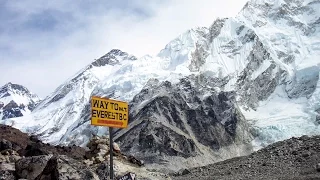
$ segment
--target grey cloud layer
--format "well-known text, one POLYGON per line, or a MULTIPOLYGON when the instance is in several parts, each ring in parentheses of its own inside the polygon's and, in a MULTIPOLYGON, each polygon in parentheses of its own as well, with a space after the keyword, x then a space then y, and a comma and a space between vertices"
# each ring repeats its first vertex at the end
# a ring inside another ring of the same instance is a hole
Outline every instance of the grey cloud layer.
POLYGON ((138 56, 149 53, 156 54, 171 40, 184 31, 195 26, 208 26, 218 17, 233 16, 245 5, 245 0, 237 1, 227 0, 223 2, 216 0, 161 0, 150 1, 140 0, 125 0, 103 1, 98 0, 86 1, 70 1, 58 0, 54 1, 28 0, 21 1, 15 0, 5 0, 0 2, 0 18, 2 22, 0 26, 0 59, 2 75, 0 79, 0 85, 9 81, 21 84, 43 97, 47 95, 68 78, 94 59, 106 53, 113 48, 118 48, 138 56))

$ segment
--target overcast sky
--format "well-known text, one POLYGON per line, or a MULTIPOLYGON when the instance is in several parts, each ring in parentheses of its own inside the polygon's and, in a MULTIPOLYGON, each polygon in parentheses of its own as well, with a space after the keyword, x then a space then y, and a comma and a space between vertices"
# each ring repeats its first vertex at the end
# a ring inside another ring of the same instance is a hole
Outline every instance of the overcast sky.
POLYGON ((139 57, 148 54, 156 54, 171 40, 190 28, 198 26, 210 26, 217 17, 226 17, 235 16, 245 4, 246 0, 0 0, 0 86, 8 82, 24 85, 30 90, 43 98, 53 91, 58 86, 89 63, 105 54, 112 49, 117 48, 139 57))

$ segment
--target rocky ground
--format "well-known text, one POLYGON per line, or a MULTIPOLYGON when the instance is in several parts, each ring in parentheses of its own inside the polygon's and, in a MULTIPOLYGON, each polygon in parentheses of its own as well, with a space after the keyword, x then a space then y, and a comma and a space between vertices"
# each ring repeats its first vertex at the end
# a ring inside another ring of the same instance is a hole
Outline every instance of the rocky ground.
POLYGON ((311 137, 305 136, 297 138, 293 138, 283 141, 275 143, 250 155, 231 159, 210 165, 204 167, 200 167, 188 170, 184 170, 172 176, 172 179, 179 180, 195 180, 208 179, 231 180, 248 179, 256 180, 260 179, 271 180, 277 179, 278 180, 320 180, 320 136, 315 136, 311 137))
MULTIPOLYGON (((109 140, 107 136, 99 137, 95 135, 87 145, 88 149, 75 146, 64 147, 60 146, 54 146, 43 143, 34 136, 30 136, 20 131, 9 126, 0 125, 0 180, 14 180, 18 179, 39 180, 62 180, 73 179, 78 180, 82 179, 91 180, 104 180, 108 179, 110 174, 109 155, 109 140)), ((162 173, 150 171, 144 167, 144 163, 133 156, 124 154, 121 151, 118 145, 115 142, 112 147, 114 151, 114 172, 116 179, 118 179, 129 173, 135 174, 136 179, 152 180, 155 179, 171 179, 168 175, 162 173)))
POLYGON ((52 146, 48 144, 43 143, 35 136, 29 136, 25 133, 23 133, 19 130, 5 125, 0 125, 0 150, 11 149, 17 152, 19 155, 29 157, 29 156, 46 155, 50 154, 59 155, 67 155, 72 158, 80 160, 84 160, 85 151, 84 149, 76 146, 67 147, 65 146, 52 146))
MULTIPOLYGON (((141 161, 132 156, 123 154, 116 143, 112 144, 115 152, 114 163, 115 176, 117 179, 130 172, 136 175, 135 179, 152 180, 172 179, 177 180, 211 179, 228 180, 249 179, 256 180, 260 179, 271 180, 275 179, 288 180, 303 180, 301 179, 315 180, 320 179, 320 136, 304 136, 297 138, 293 138, 273 144, 247 156, 239 157, 227 160, 210 165, 191 169, 184 169, 169 175, 151 170, 147 169, 141 161)), ((99 137, 95 135, 88 144, 86 149, 74 146, 67 147, 53 146, 43 143, 33 136, 29 137, 28 135, 8 126, 0 125, 0 180, 30 179, 43 180, 86 179, 93 180, 108 179, 109 173, 109 141, 107 136, 99 137)))

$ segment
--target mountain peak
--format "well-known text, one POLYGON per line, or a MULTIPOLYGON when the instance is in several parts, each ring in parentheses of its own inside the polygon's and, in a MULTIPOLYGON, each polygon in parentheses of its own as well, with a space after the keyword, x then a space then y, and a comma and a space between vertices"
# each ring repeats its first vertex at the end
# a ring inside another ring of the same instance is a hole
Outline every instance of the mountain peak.
POLYGON ((12 83, 10 82, 8 82, 8 83, 1 87, 0 90, 0 95, 3 92, 16 92, 18 91, 24 93, 30 93, 30 91, 25 87, 21 85, 12 83))
POLYGON ((5 86, 8 85, 13 85, 11 84, 13 83, 9 82, 5 84, 5 86))
POLYGON ((21 85, 12 83, 13 82, 8 82, 8 83, 1 87, 0 88, 0 119, 4 119, 23 116, 24 114, 29 113, 31 112, 40 100, 37 95, 36 95, 32 93, 25 87, 21 85))
POLYGON ((119 49, 114 49, 110 50, 107 54, 112 54, 122 56, 129 54, 125 52, 124 52, 119 49))
POLYGON ((126 60, 137 60, 137 58, 135 56, 131 55, 126 52, 124 52, 118 49, 113 49, 106 54, 93 62, 92 65, 98 67, 104 66, 108 64, 109 65, 115 65, 120 63, 121 61, 126 60))

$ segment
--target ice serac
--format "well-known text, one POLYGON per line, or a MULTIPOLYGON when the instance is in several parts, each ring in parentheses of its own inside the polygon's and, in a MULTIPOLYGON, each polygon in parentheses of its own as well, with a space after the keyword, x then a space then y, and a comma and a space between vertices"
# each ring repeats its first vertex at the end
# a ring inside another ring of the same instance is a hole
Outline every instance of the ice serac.
POLYGON ((20 120, 12 121, 16 124, 14 126, 25 130, 26 132, 38 134, 46 141, 54 144, 59 143, 61 139, 64 139, 70 135, 65 133, 67 133, 69 129, 75 128, 82 116, 81 112, 89 101, 90 96, 92 91, 97 84, 97 83, 111 74, 125 64, 137 59, 135 57, 119 50, 114 49, 105 55, 91 63, 60 86, 51 94, 44 99, 34 110, 30 116, 24 117, 28 121, 18 121, 20 120))
POLYGON ((254 122, 257 137, 254 142, 258 148, 274 142, 295 136, 300 136, 306 134, 320 134, 319 124, 317 121, 319 104, 315 99, 319 86, 319 77, 320 63, 319 59, 320 51, 320 27, 319 23, 320 13, 320 1, 314 0, 291 1, 287 0, 263 0, 258 1, 249 1, 237 16, 236 19, 245 24, 253 30, 259 38, 262 46, 264 50, 259 53, 260 57, 256 55, 253 57, 258 61, 255 65, 257 68, 248 67, 242 74, 237 88, 248 91, 242 91, 241 98, 248 100, 247 106, 252 107, 243 111, 247 119, 254 122), (262 54, 266 58, 260 58, 262 54), (248 76, 252 78, 244 78, 248 76))
POLYGON ((21 85, 9 82, 0 88, 0 119, 7 119, 9 118, 20 117, 27 114, 30 114, 32 110, 36 107, 40 100, 37 95, 36 95, 32 93, 25 87, 21 85))

